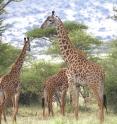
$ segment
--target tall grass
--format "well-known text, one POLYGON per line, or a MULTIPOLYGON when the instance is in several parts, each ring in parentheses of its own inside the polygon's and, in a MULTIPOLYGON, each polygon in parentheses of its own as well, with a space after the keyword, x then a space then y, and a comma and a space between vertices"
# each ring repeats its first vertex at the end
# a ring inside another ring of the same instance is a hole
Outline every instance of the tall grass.
MULTIPOLYGON (((98 116, 97 111, 80 111, 79 115, 79 119, 77 121, 74 117, 74 114, 72 112, 68 113, 63 117, 58 111, 57 113, 58 109, 54 110, 55 112, 55 116, 53 117, 49 117, 43 118, 42 113, 42 111, 40 107, 36 106, 32 106, 26 107, 27 106, 22 106, 21 108, 20 106, 19 112, 17 116, 17 124, 99 124, 98 116)), ((116 124, 117 122, 117 116, 115 114, 111 113, 107 114, 105 114, 105 120, 104 124, 116 124)), ((11 114, 7 114, 8 124, 12 124, 11 118, 11 114)), ((4 122, 3 120, 3 124, 5 124, 4 122)))

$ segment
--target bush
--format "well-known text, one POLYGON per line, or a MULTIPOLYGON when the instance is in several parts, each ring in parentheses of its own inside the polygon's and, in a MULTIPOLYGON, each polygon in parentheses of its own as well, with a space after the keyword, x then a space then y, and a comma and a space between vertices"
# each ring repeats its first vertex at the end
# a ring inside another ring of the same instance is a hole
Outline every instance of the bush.
POLYGON ((19 50, 16 48, 12 46, 7 43, 0 43, 0 75, 7 73, 10 68, 9 68, 14 62, 18 55, 20 51, 21 50, 19 50))
POLYGON ((103 60, 103 64, 105 68, 106 74, 105 89, 107 96, 108 104, 111 109, 115 112, 117 113, 117 40, 113 41, 112 40, 111 46, 109 43, 110 47, 110 51, 109 55, 107 59, 103 60))
POLYGON ((61 66, 60 64, 52 64, 48 62, 48 63, 41 61, 39 62, 31 64, 33 65, 29 68, 25 68, 24 67, 23 72, 21 76, 22 88, 21 103, 25 103, 25 99, 28 99, 29 102, 32 103, 37 102, 35 101, 40 101, 41 95, 42 90, 43 92, 43 84, 46 79, 50 76, 56 73, 57 73, 57 72, 61 66), (28 95, 28 98, 27 97, 28 95))

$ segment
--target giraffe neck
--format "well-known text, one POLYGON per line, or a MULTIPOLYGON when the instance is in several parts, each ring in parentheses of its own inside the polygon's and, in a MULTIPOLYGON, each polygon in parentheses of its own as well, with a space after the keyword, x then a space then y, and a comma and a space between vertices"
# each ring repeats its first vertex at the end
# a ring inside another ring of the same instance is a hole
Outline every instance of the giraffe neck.
POLYGON ((66 62, 70 63, 72 60, 73 59, 72 56, 75 48, 71 42, 68 36, 64 26, 61 20, 58 18, 57 21, 57 25, 56 23, 57 27, 57 32, 59 43, 60 50, 66 62))
POLYGON ((26 55, 27 45, 26 43, 25 43, 23 48, 19 56, 16 60, 12 67, 11 71, 10 72, 11 76, 13 74, 15 76, 19 76, 21 71, 22 66, 26 55))

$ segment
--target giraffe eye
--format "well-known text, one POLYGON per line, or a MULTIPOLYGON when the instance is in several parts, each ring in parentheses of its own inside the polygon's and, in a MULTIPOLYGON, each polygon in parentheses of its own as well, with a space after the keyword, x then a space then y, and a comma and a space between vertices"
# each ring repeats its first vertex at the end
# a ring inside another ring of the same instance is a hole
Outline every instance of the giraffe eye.
POLYGON ((52 22, 51 18, 49 21, 52 22))

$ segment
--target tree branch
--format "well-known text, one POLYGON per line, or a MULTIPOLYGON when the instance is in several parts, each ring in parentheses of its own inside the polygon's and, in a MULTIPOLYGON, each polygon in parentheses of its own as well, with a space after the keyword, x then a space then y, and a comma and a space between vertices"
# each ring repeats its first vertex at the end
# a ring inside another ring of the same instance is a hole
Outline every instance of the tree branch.
POLYGON ((7 5, 13 1, 14 0, 8 0, 6 3, 0 6, 0 12, 3 11, 3 10, 7 5))

